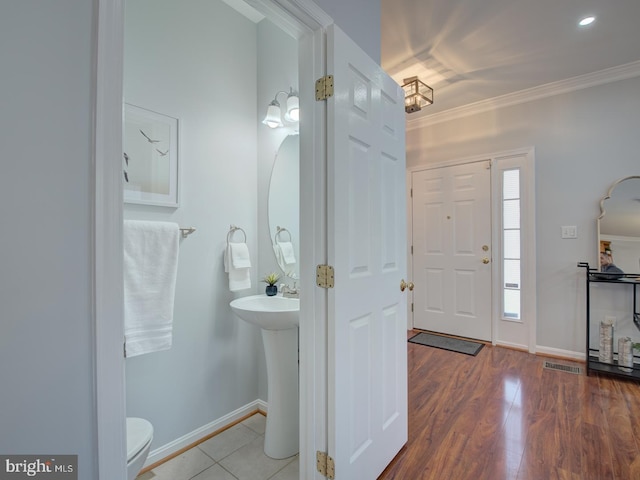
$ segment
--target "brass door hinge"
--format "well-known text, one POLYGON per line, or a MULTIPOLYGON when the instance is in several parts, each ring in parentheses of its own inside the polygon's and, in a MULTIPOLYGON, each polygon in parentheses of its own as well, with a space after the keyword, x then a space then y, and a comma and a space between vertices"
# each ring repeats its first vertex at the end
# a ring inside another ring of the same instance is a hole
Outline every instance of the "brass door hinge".
POLYGON ((316 451, 317 471, 322 475, 330 479, 335 479, 335 467, 334 460, 326 452, 316 451))
POLYGON ((333 95, 334 91, 333 80, 333 75, 327 75, 320 78, 316 81, 316 100, 318 101, 325 100, 333 95))
POLYGON ((334 288, 334 268, 329 265, 317 265, 316 272, 316 282, 318 287, 327 288, 334 288))

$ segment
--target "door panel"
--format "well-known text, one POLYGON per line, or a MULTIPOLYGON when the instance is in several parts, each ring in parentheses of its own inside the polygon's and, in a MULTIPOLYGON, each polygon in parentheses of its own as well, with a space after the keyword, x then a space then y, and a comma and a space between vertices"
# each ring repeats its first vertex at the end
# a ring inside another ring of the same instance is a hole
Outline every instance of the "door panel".
POLYGON ((414 299, 414 327, 421 329, 491 341, 491 264, 482 262, 486 258, 490 259, 491 230, 490 193, 490 175, 489 162, 474 163, 415 172, 412 176, 413 189, 414 299))
POLYGON ((339 29, 332 26, 327 31, 327 73, 334 75, 334 95, 328 101, 328 166, 327 170, 328 206, 328 257, 335 270, 335 288, 328 291, 328 451, 335 460, 336 479, 375 479, 407 441, 406 292, 402 293, 399 287, 401 279, 406 278, 405 129, 403 93, 399 86, 391 79, 339 29))

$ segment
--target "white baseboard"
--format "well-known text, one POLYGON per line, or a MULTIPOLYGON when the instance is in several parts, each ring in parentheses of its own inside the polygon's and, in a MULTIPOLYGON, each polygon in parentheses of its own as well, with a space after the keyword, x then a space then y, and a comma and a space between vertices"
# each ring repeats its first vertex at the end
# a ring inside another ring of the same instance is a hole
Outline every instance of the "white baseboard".
MULTIPOLYGON (((546 355, 576 361, 585 361, 585 354, 581 352, 577 352, 538 345, 536 345, 536 351, 531 353, 542 355, 546 355)), ((520 350, 525 352, 529 349, 527 346, 508 342, 496 342, 495 346, 500 346, 520 350)))
POLYGON ((565 358, 569 360, 585 361, 586 358, 584 352, 577 352, 554 348, 537 345, 536 348, 536 354, 555 356, 553 357, 565 358))
POLYGON ((236 410, 173 441, 151 451, 143 468, 153 464, 161 460, 170 456, 184 448, 196 442, 218 430, 222 429, 235 423, 240 419, 245 416, 256 410, 267 413, 268 409, 265 401, 258 399, 236 410))
POLYGON ((495 343, 496 346, 500 346, 517 350, 522 351, 528 351, 528 346, 526 345, 509 342, 499 341, 495 343))

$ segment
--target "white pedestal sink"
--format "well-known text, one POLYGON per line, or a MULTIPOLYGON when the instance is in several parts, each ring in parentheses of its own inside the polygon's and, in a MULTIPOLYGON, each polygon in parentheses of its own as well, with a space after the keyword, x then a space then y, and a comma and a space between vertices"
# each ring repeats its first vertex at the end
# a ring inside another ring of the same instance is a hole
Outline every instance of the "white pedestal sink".
POLYGON ((230 305, 235 314, 240 318, 261 328, 265 352, 268 381, 268 410, 265 435, 264 453, 270 457, 278 459, 290 457, 299 452, 299 402, 298 379, 298 345, 299 299, 279 296, 254 295, 233 300, 230 305))

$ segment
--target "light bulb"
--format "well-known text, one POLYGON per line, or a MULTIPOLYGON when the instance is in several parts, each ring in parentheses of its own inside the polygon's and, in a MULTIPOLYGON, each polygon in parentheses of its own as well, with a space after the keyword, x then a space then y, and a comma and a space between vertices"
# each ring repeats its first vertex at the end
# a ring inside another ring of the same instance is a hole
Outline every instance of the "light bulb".
POLYGON ((287 111, 285 115, 285 119, 290 122, 299 122, 299 98, 291 92, 287 99, 287 111))
POLYGON ((580 20, 579 23, 580 26, 586 26, 591 24, 595 21, 595 17, 593 16, 589 16, 580 20))

